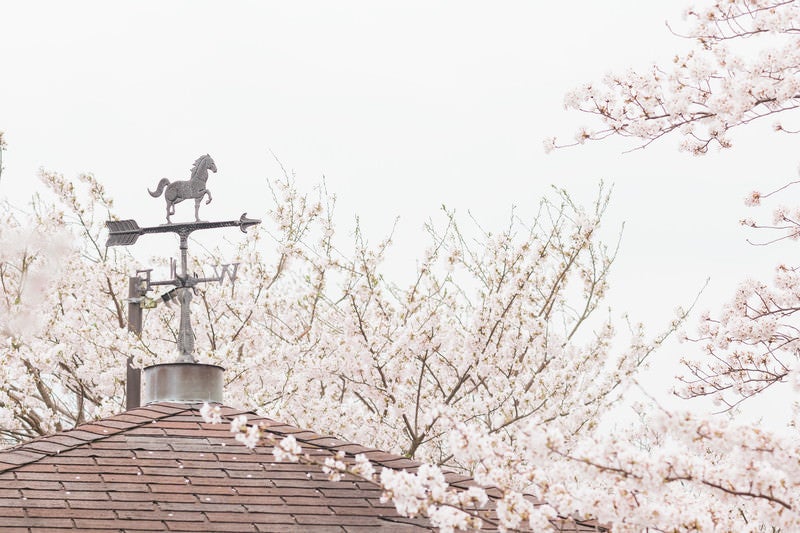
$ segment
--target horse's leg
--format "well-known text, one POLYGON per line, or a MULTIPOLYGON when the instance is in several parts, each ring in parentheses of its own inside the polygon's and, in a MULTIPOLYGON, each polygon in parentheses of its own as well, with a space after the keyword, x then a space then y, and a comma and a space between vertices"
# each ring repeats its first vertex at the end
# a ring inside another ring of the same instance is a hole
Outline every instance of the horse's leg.
POLYGON ((204 192, 204 194, 208 196, 208 198, 206 202, 206 204, 208 204, 212 201, 212 197, 210 191, 211 190, 205 189, 204 192))
POLYGON ((195 214, 196 222, 200 222, 199 215, 199 208, 202 197, 202 196, 195 198, 195 214))

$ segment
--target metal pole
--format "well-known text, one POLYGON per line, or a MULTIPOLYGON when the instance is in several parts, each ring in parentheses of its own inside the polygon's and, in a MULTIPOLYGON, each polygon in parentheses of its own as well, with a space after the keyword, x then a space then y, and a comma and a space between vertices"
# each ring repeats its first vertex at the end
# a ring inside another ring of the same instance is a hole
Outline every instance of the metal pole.
MULTIPOLYGON (((141 335, 142 329, 142 308, 140 299, 142 296, 141 285, 144 280, 137 276, 129 277, 128 329, 137 335, 141 335)), ((126 409, 129 410, 140 406, 141 400, 141 370, 133 367, 133 361, 130 356, 127 360, 126 387, 126 409)))
POLYGON ((193 355, 194 347, 194 334, 191 325, 191 313, 192 287, 184 285, 188 282, 188 232, 179 233, 180 239, 181 263, 181 275, 178 279, 182 280, 184 286, 178 289, 178 299, 181 305, 179 331, 177 345, 179 354, 179 358, 177 362, 192 363, 197 363, 193 355))

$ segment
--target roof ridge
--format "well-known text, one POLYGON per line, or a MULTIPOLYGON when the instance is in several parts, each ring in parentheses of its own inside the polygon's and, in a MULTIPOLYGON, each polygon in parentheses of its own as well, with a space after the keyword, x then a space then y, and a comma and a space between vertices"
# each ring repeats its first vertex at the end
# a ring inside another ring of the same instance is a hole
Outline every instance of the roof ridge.
POLYGON ((102 434, 80 429, 85 426, 97 425, 98 422, 105 422, 112 421, 124 415, 140 416, 133 413, 138 410, 145 410, 147 406, 137 408, 126 411, 105 419, 89 421, 70 429, 53 434, 36 438, 8 449, 3 450, 3 459, 0 463, 0 473, 9 472, 21 467, 35 463, 43 459, 56 456, 88 443, 94 443, 172 416, 179 415, 191 410, 191 406, 170 413, 166 413, 153 409, 146 409, 160 414, 138 422, 130 422, 128 426, 120 428, 109 425, 110 430, 102 434), (59 445, 54 441, 67 437, 77 441, 70 444, 63 443, 59 445), (73 435, 77 432, 88 433, 94 437, 81 439, 73 435), (9 460, 17 458, 21 459, 17 462, 9 462, 9 460), (53 444, 59 446, 54 449, 53 444), (35 447, 42 444, 46 446, 35 447))

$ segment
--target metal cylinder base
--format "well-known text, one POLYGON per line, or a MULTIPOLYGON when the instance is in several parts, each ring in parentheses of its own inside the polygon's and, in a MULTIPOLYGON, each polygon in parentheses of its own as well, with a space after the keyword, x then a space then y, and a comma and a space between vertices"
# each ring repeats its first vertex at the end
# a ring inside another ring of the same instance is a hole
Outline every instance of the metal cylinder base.
POLYGON ((214 365, 194 363, 171 363, 155 365, 144 368, 142 377, 143 384, 142 401, 144 405, 157 402, 197 403, 209 402, 214 403, 222 403, 223 397, 223 378, 224 368, 214 365))

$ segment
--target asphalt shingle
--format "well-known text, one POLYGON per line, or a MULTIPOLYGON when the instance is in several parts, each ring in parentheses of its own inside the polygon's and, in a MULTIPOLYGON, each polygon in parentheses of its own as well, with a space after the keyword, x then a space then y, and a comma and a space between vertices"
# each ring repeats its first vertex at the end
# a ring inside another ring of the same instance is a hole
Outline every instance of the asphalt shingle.
MULTIPOLYGON (((252 532, 277 531, 351 532, 382 531, 414 532, 434 530, 426 519, 399 517, 391 503, 380 503, 380 487, 348 477, 334 483, 318 466, 276 461, 268 445, 251 450, 236 442, 227 424, 206 424, 199 414, 200 405, 155 403, 0 451, 0 523, 4 532, 112 531, 130 533, 138 531, 221 531, 252 532)), ((376 465, 413 470, 420 464, 405 458, 297 428, 246 412, 225 407, 221 410, 226 420, 245 413, 252 423, 261 423, 276 439, 292 433, 305 452, 322 459, 343 450, 351 460, 355 453, 365 453, 376 465)), ((568 521, 560 525, 564 531, 598 531, 595 525, 568 521)), ((467 482, 462 476, 451 475, 448 480, 457 486, 467 482)))

